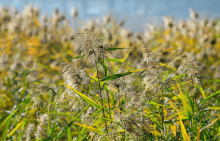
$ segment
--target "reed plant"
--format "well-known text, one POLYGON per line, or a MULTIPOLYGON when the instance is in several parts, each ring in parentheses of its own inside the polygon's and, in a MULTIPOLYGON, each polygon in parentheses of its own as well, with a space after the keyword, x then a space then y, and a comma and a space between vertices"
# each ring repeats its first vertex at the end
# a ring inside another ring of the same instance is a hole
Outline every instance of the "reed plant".
POLYGON ((148 25, 148 29, 142 33, 134 33, 123 27, 124 21, 116 23, 113 17, 109 15, 103 18, 103 22, 98 22, 94 20, 82 24, 77 17, 78 13, 75 7, 72 11, 73 19, 69 20, 56 8, 52 18, 45 16, 40 20, 39 9, 28 6, 21 12, 3 7, 0 11, 0 99, 0 140, 90 140, 199 140, 220 140, 220 104, 220 80, 219 69, 220 57, 218 53, 220 51, 219 32, 220 26, 218 20, 204 19, 198 19, 199 14, 190 8, 190 20, 177 22, 170 17, 164 17, 164 27, 148 25), (78 30, 71 29, 71 24, 75 24, 78 30))

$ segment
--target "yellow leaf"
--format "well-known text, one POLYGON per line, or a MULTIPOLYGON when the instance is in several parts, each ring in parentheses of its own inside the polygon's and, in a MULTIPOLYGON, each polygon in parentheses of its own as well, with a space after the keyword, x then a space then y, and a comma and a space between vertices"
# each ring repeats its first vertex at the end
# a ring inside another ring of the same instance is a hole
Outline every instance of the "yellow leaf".
POLYGON ((200 136, 200 132, 201 122, 200 120, 200 124, 198 129, 196 141, 199 141, 200 136))
POLYGON ((204 98, 206 98, 203 90, 201 86, 200 89, 200 90, 204 98))
POLYGON ((133 47, 132 47, 127 54, 120 63, 115 69, 113 72, 114 75, 115 73, 121 65, 126 59, 131 51, 133 47))
POLYGON ((75 124, 82 127, 86 127, 87 129, 96 133, 100 133, 98 129, 91 126, 86 126, 86 125, 74 122, 74 124, 75 124))
POLYGON ((169 65, 163 63, 159 63, 159 65, 164 66, 168 68, 170 68, 174 70, 175 71, 177 70, 173 67, 172 67, 169 65))
POLYGON ((8 137, 8 138, 12 136, 17 129, 22 125, 23 121, 22 121, 9 133, 7 137, 8 137))
POLYGON ((105 107, 103 107, 94 101, 93 100, 82 93, 69 86, 65 84, 64 85, 69 88, 77 94, 88 103, 95 107, 96 107, 96 108, 101 110, 102 108, 106 113, 110 114, 108 110, 107 111, 105 107))
POLYGON ((181 130, 181 131, 184 141, 190 141, 190 139, 187 134, 185 127, 181 119, 179 112, 178 111, 180 124, 181 130))
POLYGON ((174 135, 175 137, 176 135, 177 128, 176 125, 172 125, 171 128, 171 130, 174 135))

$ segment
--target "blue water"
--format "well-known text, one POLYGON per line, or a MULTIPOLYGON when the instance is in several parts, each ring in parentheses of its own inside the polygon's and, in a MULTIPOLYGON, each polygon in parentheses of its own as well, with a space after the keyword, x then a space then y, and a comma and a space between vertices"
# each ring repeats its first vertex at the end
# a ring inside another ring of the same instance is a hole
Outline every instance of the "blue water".
POLYGON ((71 7, 77 7, 79 14, 79 19, 85 22, 87 19, 91 19, 96 17, 103 16, 110 13, 116 17, 118 21, 125 19, 126 21, 125 26, 130 29, 136 31, 140 31, 144 29, 145 23, 160 24, 163 16, 173 16, 175 20, 186 19, 189 17, 189 12, 188 8, 190 7, 199 13, 202 18, 206 17, 215 18, 220 18, 220 0, 1 0, 0 4, 10 7, 15 7, 18 11, 22 10, 24 5, 36 5, 39 7, 41 14, 45 14, 52 15, 55 7, 59 8, 60 12, 66 14, 70 19, 70 11, 71 7))

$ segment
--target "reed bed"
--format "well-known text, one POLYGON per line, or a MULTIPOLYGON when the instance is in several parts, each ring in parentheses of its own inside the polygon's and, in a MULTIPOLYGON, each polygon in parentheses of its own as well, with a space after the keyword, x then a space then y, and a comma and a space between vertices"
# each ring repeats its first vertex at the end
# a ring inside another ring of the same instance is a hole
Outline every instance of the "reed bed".
POLYGON ((220 23, 218 19, 202 19, 194 10, 190 8, 190 18, 186 20, 176 21, 171 17, 163 17, 164 23, 161 27, 148 24, 141 34, 133 32, 123 27, 125 21, 117 22, 110 14, 104 17, 83 22, 77 17, 78 13, 76 9, 72 9, 72 19, 68 19, 56 8, 52 17, 41 15, 38 9, 27 5, 22 12, 4 7, 0 7, 0 112, 0 140, 7 140, 69 140, 92 140, 96 141, 115 140, 186 140, 220 140, 220 64, 220 23))

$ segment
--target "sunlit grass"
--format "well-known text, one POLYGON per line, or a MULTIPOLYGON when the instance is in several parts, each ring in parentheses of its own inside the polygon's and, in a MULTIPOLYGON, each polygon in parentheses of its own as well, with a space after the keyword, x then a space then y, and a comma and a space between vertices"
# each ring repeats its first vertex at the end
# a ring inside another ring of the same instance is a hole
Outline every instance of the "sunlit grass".
MULTIPOLYGON (((104 140, 220 140, 220 134, 220 100, 219 96, 220 92, 220 42, 219 38, 220 32, 220 26, 218 20, 198 19, 197 14, 191 9, 191 18, 186 21, 177 22, 170 18, 164 18, 164 27, 156 27, 152 25, 142 33, 135 33, 123 28, 123 23, 117 24, 112 17, 107 16, 103 23, 93 23, 82 24, 76 17, 70 22, 56 9, 52 18, 44 17, 41 23, 38 10, 31 7, 26 7, 23 12, 15 13, 7 9, 0 10, 0 130, 0 140, 104 140), (70 28, 73 23, 78 24, 77 31, 70 28)), ((73 16, 77 16, 76 12, 73 16)))

